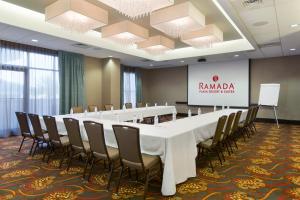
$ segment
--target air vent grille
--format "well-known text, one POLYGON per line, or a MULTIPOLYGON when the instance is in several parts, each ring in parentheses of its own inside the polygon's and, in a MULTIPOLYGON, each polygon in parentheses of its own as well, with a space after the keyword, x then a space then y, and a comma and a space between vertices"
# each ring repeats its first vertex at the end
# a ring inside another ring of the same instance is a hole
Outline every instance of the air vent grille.
POLYGON ((76 44, 72 44, 72 46, 77 48, 86 49, 90 48, 91 47, 87 45, 82 43, 74 43, 76 44))
POLYGON ((264 48, 277 46, 281 46, 281 43, 279 42, 274 42, 272 43, 261 44, 257 46, 260 48, 264 48))
POLYGON ((139 61, 144 62, 151 62, 151 60, 147 59, 142 59, 139 61))
POLYGON ((242 3, 245 7, 257 4, 259 4, 263 3, 263 0, 243 0, 243 3, 242 3))

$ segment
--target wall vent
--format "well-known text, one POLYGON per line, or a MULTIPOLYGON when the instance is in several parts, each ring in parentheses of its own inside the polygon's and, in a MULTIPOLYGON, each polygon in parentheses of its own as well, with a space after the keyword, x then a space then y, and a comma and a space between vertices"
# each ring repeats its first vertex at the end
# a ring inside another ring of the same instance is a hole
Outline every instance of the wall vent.
POLYGON ((243 0, 242 4, 244 4, 242 5, 246 7, 250 6, 263 3, 263 0, 243 0))
POLYGON ((281 46, 281 43, 279 42, 274 42, 272 43, 261 44, 257 46, 260 48, 265 48, 270 47, 281 46))
POLYGON ((77 48, 86 49, 90 48, 91 47, 87 45, 82 43, 74 43, 76 44, 72 44, 72 46, 77 48))
POLYGON ((151 60, 147 59, 142 59, 139 61, 144 62, 153 62, 151 60))

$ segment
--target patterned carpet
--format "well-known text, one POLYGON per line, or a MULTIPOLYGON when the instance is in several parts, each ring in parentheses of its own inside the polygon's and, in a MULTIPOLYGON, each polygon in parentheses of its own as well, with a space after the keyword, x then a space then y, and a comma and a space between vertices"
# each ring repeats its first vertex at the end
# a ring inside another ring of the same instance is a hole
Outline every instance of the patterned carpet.
MULTIPOLYGON (((160 181, 155 181, 150 183, 149 191, 147 197, 148 200, 157 199, 192 200, 205 199, 238 199, 242 200, 259 199, 300 199, 300 126, 288 125, 281 125, 280 130, 271 124, 265 124, 259 123, 257 126, 258 132, 245 142, 241 138, 238 143, 239 149, 231 156, 226 155, 226 162, 222 167, 216 158, 214 163, 216 171, 213 174, 204 159, 197 164, 197 177, 177 186, 177 195, 170 197, 162 197, 160 193, 160 181)), ((93 175, 90 183, 82 179, 83 163, 79 162, 74 164, 68 173, 65 169, 65 164, 61 170, 57 168, 58 160, 54 160, 48 164, 42 162, 40 153, 32 158, 27 153, 30 144, 27 145, 21 153, 16 153, 21 139, 20 137, 13 137, 6 139, 0 139, 0 200, 7 199, 42 199, 46 200, 59 199, 83 199, 87 200, 98 199, 142 199, 143 193, 143 185, 133 181, 123 181, 119 196, 111 192, 105 191, 107 172, 99 165, 98 174, 93 175)), ((123 180, 129 180, 128 177, 123 180)))

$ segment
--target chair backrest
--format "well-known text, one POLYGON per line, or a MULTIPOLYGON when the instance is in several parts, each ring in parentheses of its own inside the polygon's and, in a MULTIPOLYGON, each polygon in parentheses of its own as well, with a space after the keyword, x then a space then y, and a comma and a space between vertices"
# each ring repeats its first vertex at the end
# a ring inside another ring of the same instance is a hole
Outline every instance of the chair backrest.
POLYGON ((220 117, 218 120, 216 129, 215 134, 213 138, 212 146, 216 146, 219 142, 221 138, 221 136, 223 133, 224 128, 227 118, 227 116, 223 115, 225 116, 220 117))
POLYGON ((144 104, 142 102, 138 102, 137 104, 137 108, 145 107, 144 106, 144 104))
POLYGON ((73 113, 83 113, 84 111, 82 106, 75 106, 77 107, 72 107, 73 113))
POLYGON ((126 110, 127 109, 131 109, 132 107, 132 103, 125 103, 126 110))
POLYGON ((252 118, 251 122, 254 122, 257 117, 258 112, 259 108, 259 106, 255 106, 253 110, 252 118))
POLYGON ((144 169, 144 164, 142 158, 140 147, 140 138, 139 129, 134 127, 127 126, 121 125, 112 125, 117 142, 119 151, 120 158, 123 164, 127 165, 127 166, 139 169, 144 169))
POLYGON ((98 111, 99 110, 97 105, 88 105, 88 111, 90 112, 94 112, 95 110, 96 107, 98 111))
POLYGON ((79 122, 78 120, 71 118, 63 118, 64 123, 66 128, 69 139, 70 144, 74 149, 81 150, 85 150, 81 136, 79 122))
POLYGON ((91 152, 92 152, 103 158, 105 158, 109 159, 109 154, 108 156, 107 148, 105 142, 104 132, 103 128, 103 124, 94 122, 92 121, 83 121, 84 125, 88 138, 91 152))
POLYGON ((245 124, 243 125, 247 125, 246 126, 250 123, 253 111, 253 107, 250 107, 248 110, 247 115, 245 120, 245 124))
POLYGON ((42 137, 44 137, 44 133, 42 128, 41 125, 39 117, 39 115, 35 114, 28 114, 29 118, 31 122, 32 126, 35 136, 40 137, 44 138, 42 137))
POLYGON ((49 137, 50 141, 56 143, 58 143, 62 142, 60 140, 60 136, 58 131, 55 117, 49 116, 43 116, 43 119, 48 132, 49 137))
POLYGON ((28 121, 27 114, 23 112, 16 112, 16 116, 19 124, 20 130, 22 135, 24 135, 24 133, 29 133, 31 135, 30 127, 29 126, 28 121))
POLYGON ((235 116, 234 123, 233 121, 232 131, 231 132, 233 133, 237 131, 241 116, 242 112, 243 111, 238 111, 235 116))
POLYGON ((226 127, 225 128, 224 135, 223 139, 226 139, 228 136, 229 134, 230 136, 234 120, 236 114, 235 113, 231 113, 227 119, 226 127))
POLYGON ((111 104, 108 104, 104 105, 104 109, 107 111, 112 109, 111 108, 114 106, 111 104))

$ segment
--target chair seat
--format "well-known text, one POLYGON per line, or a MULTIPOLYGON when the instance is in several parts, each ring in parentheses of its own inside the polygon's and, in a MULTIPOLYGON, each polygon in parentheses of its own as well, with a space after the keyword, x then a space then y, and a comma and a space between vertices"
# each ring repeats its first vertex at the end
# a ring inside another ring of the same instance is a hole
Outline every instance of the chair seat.
POLYGON ((224 138, 224 134, 222 134, 220 138, 220 140, 221 142, 224 138))
POLYGON ((69 137, 67 136, 62 136, 64 137, 60 137, 61 143, 63 146, 66 146, 70 144, 69 139, 69 137))
POLYGON ((31 137, 29 138, 35 137, 33 136, 35 135, 30 133, 24 132, 21 134, 25 137, 31 137))
POLYGON ((119 158, 119 150, 117 148, 109 147, 107 145, 107 151, 109 155, 109 157, 111 160, 115 160, 119 158))
POLYGON ((241 121, 243 122, 239 122, 238 126, 239 128, 243 128, 245 125, 245 121, 241 121))
POLYGON ((49 140, 49 135, 46 133, 44 133, 42 138, 42 136, 37 136, 38 140, 43 141, 44 141, 48 142, 49 140))
POLYGON ((160 162, 160 160, 159 156, 154 156, 146 154, 142 154, 142 158, 143 160, 144 166, 146 169, 150 169, 151 168, 160 162))
POLYGON ((90 152, 90 146, 89 142, 85 141, 83 141, 84 148, 86 152, 90 152))
POLYGON ((211 148, 213 140, 211 139, 209 139, 205 141, 199 143, 198 146, 200 146, 200 147, 208 149, 211 148))

